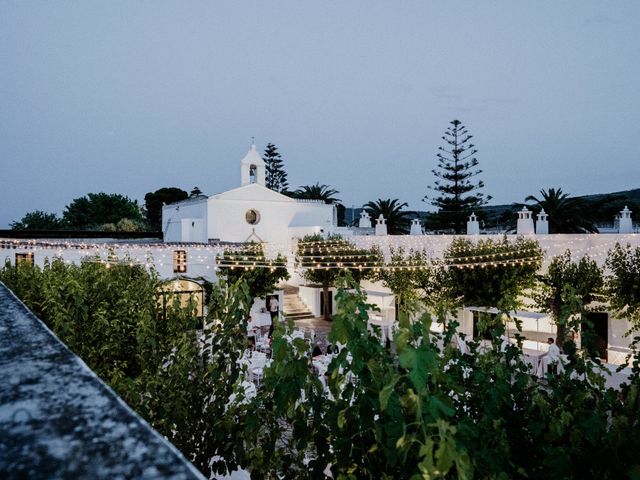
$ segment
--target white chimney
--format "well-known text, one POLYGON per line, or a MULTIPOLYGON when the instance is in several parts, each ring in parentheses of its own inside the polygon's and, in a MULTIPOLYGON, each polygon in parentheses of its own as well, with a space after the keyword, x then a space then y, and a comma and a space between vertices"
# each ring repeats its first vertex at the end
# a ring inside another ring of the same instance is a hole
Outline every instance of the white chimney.
POLYGON ((621 214, 619 224, 619 234, 626 234, 633 233, 633 228, 631 216, 631 212, 626 205, 623 210, 619 213, 621 214))
POLYGON ((525 207, 518 213, 517 230, 517 235, 529 235, 534 234, 534 224, 533 219, 531 215, 532 212, 525 207))
POLYGON ((545 235, 549 233, 548 215, 546 213, 543 208, 537 215, 536 224, 536 234, 545 235))
POLYGON ((412 221, 410 231, 410 235, 422 235, 423 233, 421 224, 419 219, 417 218, 413 220, 412 221))
POLYGON ((375 235, 380 236, 384 236, 388 235, 387 230, 386 220, 384 218, 382 214, 381 213, 376 221, 375 231, 375 235))
POLYGON ((475 213, 472 213, 469 218, 467 224, 467 235, 479 235, 480 233, 480 228, 479 223, 476 216, 475 217, 475 213))

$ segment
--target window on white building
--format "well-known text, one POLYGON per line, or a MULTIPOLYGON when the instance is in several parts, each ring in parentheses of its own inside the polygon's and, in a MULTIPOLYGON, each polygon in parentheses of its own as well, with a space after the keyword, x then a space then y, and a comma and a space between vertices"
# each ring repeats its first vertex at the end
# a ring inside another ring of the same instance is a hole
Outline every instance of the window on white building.
POLYGON ((16 266, 18 266, 22 264, 33 265, 34 261, 34 255, 31 251, 27 253, 16 253, 15 256, 15 262, 16 266))
POLYGON ((184 250, 175 250, 173 253, 173 269, 174 273, 187 273, 187 252, 184 250))
POLYGON ((251 225, 255 225, 259 223, 260 221, 260 215, 258 211, 254 209, 251 209, 246 212, 245 217, 246 222, 251 225))

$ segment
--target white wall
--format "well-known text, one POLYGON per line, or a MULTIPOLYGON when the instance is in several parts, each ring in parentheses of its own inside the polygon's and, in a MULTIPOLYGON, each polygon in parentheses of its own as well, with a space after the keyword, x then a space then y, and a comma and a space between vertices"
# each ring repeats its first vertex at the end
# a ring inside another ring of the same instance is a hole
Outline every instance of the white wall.
POLYGON ((189 200, 175 204, 162 206, 162 231, 164 235, 164 242, 190 242, 207 243, 207 238, 206 234, 207 226, 207 199, 203 198, 198 200, 189 200), (190 225, 194 222, 193 226, 190 225))
POLYGON ((615 318, 610 314, 608 317, 608 363, 616 364, 617 365, 625 363, 625 357, 629 352, 629 348, 632 339, 625 334, 630 330, 631 324, 628 320, 615 318))
MULTIPOLYGON (((317 317, 321 315, 321 308, 320 310, 321 302, 322 288, 305 286, 299 286, 299 296, 302 300, 309 308, 312 314, 317 317)), ((335 301, 336 290, 333 286, 329 290, 333 300, 332 303, 332 314, 336 312, 336 299, 335 301)))
POLYGON ((388 321, 395 321, 396 318, 395 313, 395 296, 386 292, 374 291, 368 289, 364 291, 367 295, 366 303, 372 304, 378 307, 383 320, 388 321))
POLYGON ((472 339, 473 333, 473 312, 469 310, 465 309, 459 309, 458 311, 457 320, 459 324, 458 331, 465 334, 472 339))
POLYGON ((181 222, 181 227, 182 242, 189 243, 206 243, 207 241, 205 222, 205 218, 184 218, 181 222))
POLYGON ((210 198, 208 216, 208 238, 231 242, 244 242, 250 237, 255 228, 255 234, 263 241, 272 243, 289 244, 293 232, 289 232, 289 226, 293 223, 304 221, 305 225, 295 225, 298 232, 302 226, 302 230, 305 234, 307 229, 312 232, 314 226, 332 228, 333 206, 315 203, 239 200, 229 200, 210 198), (248 224, 245 219, 246 212, 251 209, 258 211, 260 215, 260 222, 254 225, 248 224))
POLYGON ((120 262, 129 262, 149 268, 155 268, 161 279, 169 279, 180 275, 188 277, 202 277, 210 281, 216 281, 215 266, 215 257, 223 251, 222 247, 205 245, 176 246, 153 243, 136 243, 116 242, 104 239, 87 242, 79 242, 72 244, 49 242, 43 242, 30 246, 21 245, 16 248, 7 248, 0 245, 0 261, 3 265, 7 259, 11 264, 15 264, 15 253, 33 253, 35 265, 43 267, 46 261, 50 261, 57 257, 62 258, 65 262, 79 264, 83 259, 91 261, 108 261, 111 250, 116 255, 120 262), (187 272, 179 274, 173 272, 173 254, 174 250, 187 250, 187 272), (68 245, 75 245, 71 249, 68 245))

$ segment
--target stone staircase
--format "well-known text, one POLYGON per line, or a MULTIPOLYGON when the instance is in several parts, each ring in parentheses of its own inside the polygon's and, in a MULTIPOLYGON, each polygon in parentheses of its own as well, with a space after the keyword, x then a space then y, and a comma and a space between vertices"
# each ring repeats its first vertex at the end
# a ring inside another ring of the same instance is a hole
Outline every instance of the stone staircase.
POLYGON ((298 287, 287 285, 285 285, 283 289, 284 294, 283 297, 283 312, 285 316, 294 320, 313 319, 314 315, 309 310, 307 306, 300 298, 298 294, 299 290, 298 287))

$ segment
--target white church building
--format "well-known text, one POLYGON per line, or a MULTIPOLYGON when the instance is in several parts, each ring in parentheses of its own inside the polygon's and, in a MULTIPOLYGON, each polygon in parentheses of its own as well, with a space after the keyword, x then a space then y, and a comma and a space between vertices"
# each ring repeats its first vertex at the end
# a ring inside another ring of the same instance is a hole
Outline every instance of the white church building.
POLYGON ((294 199, 265 187, 266 166, 253 143, 240 164, 241 187, 210 196, 201 195, 164 206, 162 210, 162 228, 165 243, 178 243, 245 242, 250 241, 274 243, 287 243, 292 239, 315 233, 326 233, 334 230, 337 226, 337 214, 335 207, 318 200, 304 200, 294 199))

